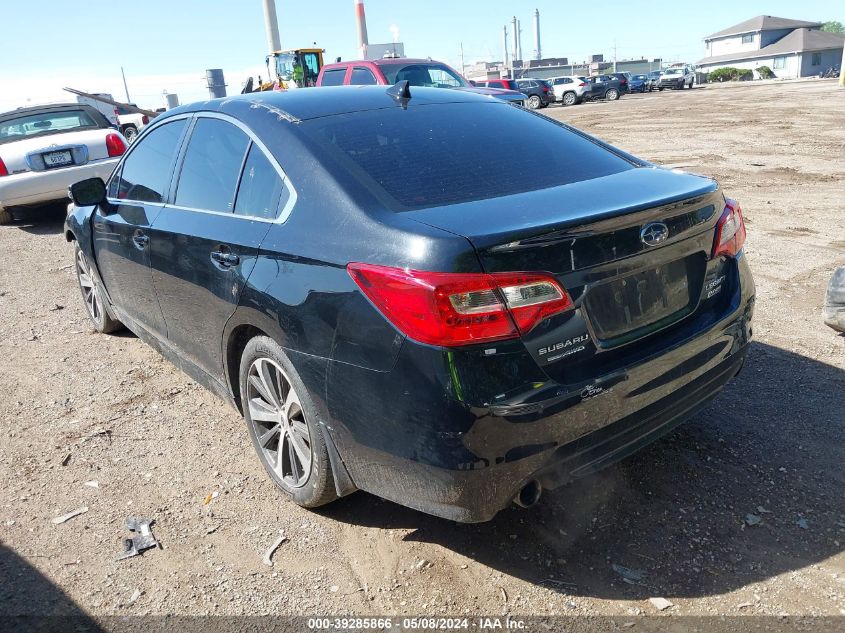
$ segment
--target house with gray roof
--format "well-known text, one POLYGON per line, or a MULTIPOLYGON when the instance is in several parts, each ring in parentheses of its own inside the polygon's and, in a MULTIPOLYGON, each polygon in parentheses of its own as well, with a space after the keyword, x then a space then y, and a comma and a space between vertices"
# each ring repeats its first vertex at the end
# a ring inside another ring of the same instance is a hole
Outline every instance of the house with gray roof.
POLYGON ((821 23, 787 19, 771 16, 761 15, 710 35, 704 39, 706 56, 697 62, 697 72, 708 73, 720 67, 734 67, 754 70, 762 66, 768 66, 778 78, 796 78, 816 75, 832 66, 838 67, 841 61, 845 35, 820 31, 821 23))

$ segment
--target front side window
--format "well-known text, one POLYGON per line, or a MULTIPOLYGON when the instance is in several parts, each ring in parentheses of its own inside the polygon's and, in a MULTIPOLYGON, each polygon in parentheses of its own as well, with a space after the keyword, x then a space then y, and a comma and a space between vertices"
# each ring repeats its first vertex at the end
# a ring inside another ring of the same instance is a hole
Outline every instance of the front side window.
POLYGON ((234 214, 269 219, 275 219, 278 215, 284 186, 281 178, 276 170, 260 148, 254 144, 250 148, 244 167, 234 209, 234 214))
POLYGON ((350 85, 376 85, 377 81, 374 75, 369 69, 361 67, 355 67, 352 71, 350 81, 350 85))
POLYGON ((786 59, 785 55, 780 57, 775 57, 773 61, 773 69, 784 69, 786 66, 786 59))
POLYGON ((203 210, 223 212, 232 212, 238 180, 249 141, 248 136, 237 127, 225 121, 212 118, 199 118, 194 126, 183 161, 176 192, 175 205, 203 210))
POLYGON ((164 197, 172 174, 173 164, 187 119, 180 119, 162 125, 152 130, 133 145, 132 150, 124 161, 116 186, 110 186, 109 195, 118 199, 158 203, 164 202, 164 197))

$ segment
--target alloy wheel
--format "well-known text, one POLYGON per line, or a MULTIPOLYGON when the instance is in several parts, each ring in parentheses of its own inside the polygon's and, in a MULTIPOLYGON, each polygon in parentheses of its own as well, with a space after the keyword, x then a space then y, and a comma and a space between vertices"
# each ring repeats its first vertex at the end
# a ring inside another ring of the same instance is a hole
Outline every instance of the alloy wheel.
POLYGON ((541 102, 540 98, 536 95, 532 95, 528 101, 529 108, 533 109, 537 109, 541 106, 541 102))
POLYGON ((85 304, 90 316, 95 323, 99 324, 102 320, 103 310, 103 306, 97 282, 91 271, 84 253, 79 249, 76 258, 77 273, 85 304))
POLYGON ((302 404, 289 379, 278 363, 267 357, 260 357, 251 363, 247 377, 247 398, 250 422, 262 457, 283 483, 290 488, 299 488, 306 484, 311 473, 312 455, 312 443, 302 404))
POLYGON ((569 106, 574 104, 576 100, 575 94, 571 93, 566 93, 563 98, 563 104, 569 106))

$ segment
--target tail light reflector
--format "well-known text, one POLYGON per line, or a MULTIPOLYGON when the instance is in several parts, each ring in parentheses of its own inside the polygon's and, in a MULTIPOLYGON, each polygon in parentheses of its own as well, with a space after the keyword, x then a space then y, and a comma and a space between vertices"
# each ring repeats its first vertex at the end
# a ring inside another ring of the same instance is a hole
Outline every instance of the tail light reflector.
POLYGON ((581 82, 577 85, 580 87, 583 87, 587 85, 585 84, 587 83, 581 82))
POLYGON ((146 115, 142 115, 142 123, 143 125, 147 125, 149 122, 149 117, 146 115))
POLYGON ((393 325, 410 338, 423 343, 440 346, 455 346, 515 338, 526 333, 547 317, 573 307, 570 297, 554 278, 548 275, 532 273, 449 273, 418 271, 351 262, 347 268, 350 275, 364 293, 393 325))
POLYGON ((0 158, 0 177, 5 176, 7 176, 9 172, 2 158, 0 158))
POLYGON ((108 154, 109 157, 114 157, 122 155, 126 150, 126 146, 122 138, 117 133, 109 133, 106 137, 105 141, 108 154))
POLYGON ((713 253, 713 257, 723 256, 735 257, 742 248, 746 239, 746 228, 739 203, 731 199, 726 199, 725 209, 716 226, 713 253))

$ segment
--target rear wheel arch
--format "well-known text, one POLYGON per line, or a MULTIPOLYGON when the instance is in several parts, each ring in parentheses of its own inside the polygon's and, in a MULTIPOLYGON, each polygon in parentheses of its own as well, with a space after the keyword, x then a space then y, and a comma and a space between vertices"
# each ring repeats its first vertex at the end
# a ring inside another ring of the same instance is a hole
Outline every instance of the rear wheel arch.
POLYGON ((246 346, 250 340, 258 336, 269 336, 263 330, 251 324, 242 324, 233 329, 227 338, 225 352, 225 370, 234 401, 240 413, 243 414, 240 390, 240 379, 239 375, 241 359, 246 346))

